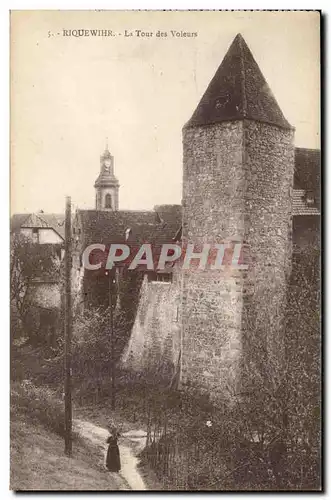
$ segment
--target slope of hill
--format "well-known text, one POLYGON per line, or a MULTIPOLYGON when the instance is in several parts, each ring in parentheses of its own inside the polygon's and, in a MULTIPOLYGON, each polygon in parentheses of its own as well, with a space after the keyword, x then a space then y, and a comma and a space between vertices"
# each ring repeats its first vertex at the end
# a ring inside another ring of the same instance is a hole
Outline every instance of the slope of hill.
POLYGON ((40 491, 77 490, 81 491, 116 490, 126 490, 131 489, 120 476, 108 472, 100 466, 100 458, 97 450, 88 447, 84 443, 79 441, 75 443, 73 457, 69 458, 64 455, 64 440, 56 434, 47 430, 41 425, 22 416, 18 416, 11 424, 11 478, 10 489, 17 491, 40 491))

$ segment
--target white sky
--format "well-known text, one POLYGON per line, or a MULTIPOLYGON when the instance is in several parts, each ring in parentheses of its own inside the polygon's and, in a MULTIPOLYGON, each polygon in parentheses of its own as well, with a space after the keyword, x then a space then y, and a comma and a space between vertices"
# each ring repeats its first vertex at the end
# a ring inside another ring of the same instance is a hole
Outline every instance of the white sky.
POLYGON ((192 114, 236 34, 242 33, 286 117, 296 128, 296 146, 319 148, 319 17, 317 13, 297 12, 156 12, 23 11, 12 14, 11 52, 11 122, 12 212, 27 212, 31 211, 64 212, 64 195, 71 194, 74 205, 83 208, 93 208, 95 199, 93 184, 99 172, 99 158, 108 135, 109 148, 115 159, 115 173, 120 182, 120 209, 150 209, 156 204, 181 202, 182 161, 182 127, 192 114), (62 37, 62 29, 108 29, 123 35, 112 37, 84 38, 62 37), (150 38, 124 37, 124 30, 168 31, 168 38, 150 38), (197 38, 172 38, 170 30, 197 31, 197 38))

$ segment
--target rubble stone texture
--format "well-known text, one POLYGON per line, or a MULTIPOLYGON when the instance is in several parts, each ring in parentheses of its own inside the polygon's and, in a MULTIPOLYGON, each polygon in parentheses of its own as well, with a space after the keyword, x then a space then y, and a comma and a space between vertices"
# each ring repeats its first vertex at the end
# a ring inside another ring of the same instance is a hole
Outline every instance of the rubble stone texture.
POLYGON ((254 346, 254 336, 264 341, 271 370, 281 370, 284 351, 284 323, 287 281, 291 267, 291 206, 294 163, 293 129, 285 119, 244 40, 239 34, 235 39, 192 117, 183 130, 184 169, 183 176, 183 244, 220 243, 226 239, 244 241, 249 253, 249 266, 247 272, 230 268, 206 272, 193 269, 182 273, 182 370, 181 383, 185 386, 199 386, 213 395, 234 395, 242 390, 241 367, 249 361, 249 345, 254 346))

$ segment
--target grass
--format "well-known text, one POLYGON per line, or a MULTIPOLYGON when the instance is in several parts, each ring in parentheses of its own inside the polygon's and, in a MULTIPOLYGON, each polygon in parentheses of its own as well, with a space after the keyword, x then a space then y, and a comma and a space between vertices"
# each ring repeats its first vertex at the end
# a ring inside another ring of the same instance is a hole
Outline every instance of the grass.
POLYGON ((39 347, 33 347, 27 344, 21 345, 11 345, 11 380, 16 381, 29 380, 33 381, 36 385, 48 385, 60 390, 63 385, 64 368, 63 353, 54 358, 54 352, 51 358, 49 352, 45 352, 45 348, 39 347))
POLYGON ((27 380, 11 384, 11 419, 14 419, 16 415, 27 415, 31 420, 43 424, 45 428, 53 431, 62 436, 64 435, 64 407, 63 402, 59 398, 54 391, 46 387, 38 387, 27 380))
POLYGON ((73 437, 73 457, 69 458, 64 453, 64 407, 63 403, 54 390, 46 387, 39 387, 27 380, 11 383, 11 475, 10 488, 16 491, 56 491, 65 490, 94 491, 127 489, 121 478, 110 475, 100 464, 100 451, 87 443, 75 433, 73 437))
POLYGON ((99 466, 100 458, 98 451, 78 440, 74 443, 73 452, 73 457, 69 458, 64 455, 64 441, 56 433, 46 430, 44 426, 19 414, 11 424, 11 472, 10 489, 17 491, 59 491, 63 490, 82 491, 98 491, 127 489, 121 478, 109 473, 99 466))
POLYGON ((12 382, 11 389, 11 477, 10 488, 16 491, 58 491, 62 490, 87 491, 96 491, 128 489, 122 479, 108 473, 101 464, 100 450, 87 443, 77 434, 73 434, 73 457, 69 458, 64 453, 64 404, 54 390, 46 387, 39 387, 26 379, 19 382, 12 382))

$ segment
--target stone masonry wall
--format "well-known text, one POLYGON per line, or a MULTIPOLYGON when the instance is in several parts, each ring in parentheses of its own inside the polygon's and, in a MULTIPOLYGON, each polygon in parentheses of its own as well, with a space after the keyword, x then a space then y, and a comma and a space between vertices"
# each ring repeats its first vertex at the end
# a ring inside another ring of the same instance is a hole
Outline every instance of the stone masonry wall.
POLYGON ((249 384, 250 389, 254 391, 254 380, 256 376, 256 370, 260 365, 260 374, 276 383, 282 377, 285 358, 285 344, 284 340, 287 287, 291 271, 292 225, 291 212, 294 158, 293 131, 251 121, 245 121, 244 150, 245 190, 244 194, 245 206, 245 241, 248 247, 250 264, 245 281, 244 307, 242 321, 243 369, 249 367, 250 375, 246 369, 241 390, 247 390, 249 384))
POLYGON ((293 133, 270 125, 245 120, 244 122, 226 122, 208 126, 184 129, 183 139, 184 153, 183 208, 183 243, 221 243, 226 239, 239 239, 247 243, 249 255, 249 270, 244 273, 229 267, 222 271, 202 271, 192 269, 182 272, 182 362, 181 383, 185 386, 191 386, 210 392, 213 397, 231 397, 242 389, 242 367, 253 359, 251 348, 257 333, 266 340, 271 359, 280 346, 287 274, 290 266, 290 236, 291 190, 294 160, 293 133))
MULTIPOLYGON (((181 383, 185 386, 192 386, 211 393, 227 395, 234 390, 238 383, 238 375, 241 356, 241 324, 242 302, 240 275, 228 269, 224 271, 207 271, 190 269, 182 273, 182 358, 181 383)), ((224 238, 244 237, 244 200, 242 194, 245 188, 245 179, 242 167, 243 147, 243 122, 232 122, 184 130, 183 140, 184 152, 183 207, 183 244, 222 243, 224 238)))
POLYGON ((122 362, 124 367, 143 374, 147 379, 156 380, 169 384, 174 377, 180 354, 180 342, 178 314, 179 292, 176 283, 148 281, 146 274, 141 287, 137 313, 128 344, 122 358, 122 362))

